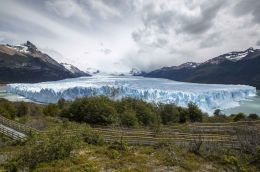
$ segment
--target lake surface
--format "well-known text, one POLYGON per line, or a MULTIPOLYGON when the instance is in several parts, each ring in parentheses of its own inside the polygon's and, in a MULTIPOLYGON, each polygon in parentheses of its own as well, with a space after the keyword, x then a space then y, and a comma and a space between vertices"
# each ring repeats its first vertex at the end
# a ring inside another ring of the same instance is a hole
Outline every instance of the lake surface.
POLYGON ((256 113, 256 114, 260 115, 260 90, 257 90, 257 96, 253 97, 252 97, 247 101, 242 101, 238 104, 240 104, 240 106, 232 108, 227 109, 223 111, 225 114, 229 114, 242 112, 248 114, 252 113, 256 113))

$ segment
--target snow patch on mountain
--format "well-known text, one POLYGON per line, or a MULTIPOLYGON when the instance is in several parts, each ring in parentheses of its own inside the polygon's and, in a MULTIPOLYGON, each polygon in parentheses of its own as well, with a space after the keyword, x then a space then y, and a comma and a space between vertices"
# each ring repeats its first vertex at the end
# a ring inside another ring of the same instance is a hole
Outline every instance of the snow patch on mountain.
POLYGON ((255 53, 253 52, 258 51, 257 49, 249 48, 247 50, 243 51, 235 51, 225 54, 219 56, 209 60, 204 63, 219 64, 222 62, 227 60, 235 62, 239 61, 243 59, 251 53, 255 53))

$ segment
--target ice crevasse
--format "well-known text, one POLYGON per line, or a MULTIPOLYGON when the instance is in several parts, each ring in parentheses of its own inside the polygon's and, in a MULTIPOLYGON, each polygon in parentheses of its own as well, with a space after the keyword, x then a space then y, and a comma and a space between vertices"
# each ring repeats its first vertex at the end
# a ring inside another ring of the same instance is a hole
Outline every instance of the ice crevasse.
POLYGON ((239 105, 239 101, 247 99, 251 96, 256 96, 256 88, 251 86, 241 85, 208 84, 202 84, 178 82, 165 79, 124 76, 93 76, 91 77, 84 77, 50 82, 46 82, 31 84, 11 84, 7 85, 7 91, 16 94, 23 96, 34 101, 45 103, 55 103, 61 98, 68 100, 72 100, 79 97, 92 96, 98 96, 102 95, 110 97, 112 99, 120 99, 126 97, 130 97, 145 100, 143 101, 158 103, 173 103, 182 107, 186 107, 189 102, 194 102, 205 112, 211 113, 216 109, 224 109, 237 106, 239 105))

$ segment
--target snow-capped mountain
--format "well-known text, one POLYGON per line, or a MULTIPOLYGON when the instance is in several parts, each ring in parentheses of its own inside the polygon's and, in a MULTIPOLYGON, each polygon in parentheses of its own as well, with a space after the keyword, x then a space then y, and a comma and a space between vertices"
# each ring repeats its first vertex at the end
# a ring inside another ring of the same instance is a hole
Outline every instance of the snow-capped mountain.
POLYGON ((260 88, 260 50, 258 49, 249 48, 244 51, 235 51, 228 53, 224 54, 201 63, 188 62, 178 66, 166 67, 142 74, 142 76, 151 77, 166 78, 178 81, 196 82, 203 83, 212 83, 235 84, 242 84, 251 85, 260 88))
POLYGON ((59 63, 62 65, 68 70, 72 73, 78 75, 82 75, 83 76, 87 74, 76 67, 70 64, 66 63, 59 63))
POLYGON ((7 44, 6 47, 7 47, 14 50, 15 51, 24 55, 28 55, 32 57, 38 58, 44 61, 45 62, 50 63, 54 65, 59 65, 55 60, 48 55, 39 51, 37 47, 29 41, 26 42, 26 43, 19 45, 11 45, 7 44))
POLYGON ((192 62, 189 62, 182 64, 176 67, 176 69, 189 68, 195 68, 199 66, 201 64, 199 63, 192 62))
POLYGON ((88 67, 85 72, 86 73, 91 74, 89 75, 94 75, 102 73, 99 69, 94 68, 90 67, 88 67))
POLYGON ((139 76, 144 74, 145 72, 141 70, 136 68, 132 68, 130 72, 129 73, 130 75, 135 76, 139 76))
POLYGON ((56 61, 51 57, 47 54, 41 52, 34 44, 29 41, 25 43, 20 45, 0 45, 0 83, 21 82, 36 82, 58 80, 67 78, 71 78, 83 76, 89 76, 89 75, 76 69, 76 67, 73 67, 73 71, 67 69, 61 64, 56 61))
POLYGON ((235 51, 228 53, 224 54, 209 60, 204 63, 205 64, 209 63, 214 64, 220 64, 225 61, 231 61, 236 62, 240 60, 245 60, 245 56, 246 58, 247 56, 256 52, 260 52, 259 51, 258 49, 254 49, 251 47, 246 50, 244 51, 235 51))

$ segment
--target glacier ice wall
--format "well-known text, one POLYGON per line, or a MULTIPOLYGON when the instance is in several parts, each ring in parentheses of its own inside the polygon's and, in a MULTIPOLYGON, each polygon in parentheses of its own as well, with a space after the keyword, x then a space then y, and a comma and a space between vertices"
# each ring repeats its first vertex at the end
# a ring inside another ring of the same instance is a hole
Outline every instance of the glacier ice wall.
POLYGON ((8 92, 20 95, 37 102, 48 103, 52 103, 56 102, 61 98, 68 100, 72 100, 78 97, 104 95, 114 99, 120 99, 126 97, 131 97, 144 100, 149 102, 174 103, 180 106, 186 107, 189 102, 195 102, 204 112, 212 112, 215 108, 224 109, 237 106, 239 105, 239 101, 247 99, 247 98, 256 94, 256 88, 250 86, 240 85, 207 84, 202 84, 178 82, 165 79, 124 76, 94 76, 92 77, 84 77, 51 82, 47 82, 32 84, 10 84, 6 87, 8 92))

